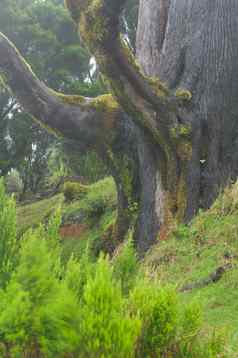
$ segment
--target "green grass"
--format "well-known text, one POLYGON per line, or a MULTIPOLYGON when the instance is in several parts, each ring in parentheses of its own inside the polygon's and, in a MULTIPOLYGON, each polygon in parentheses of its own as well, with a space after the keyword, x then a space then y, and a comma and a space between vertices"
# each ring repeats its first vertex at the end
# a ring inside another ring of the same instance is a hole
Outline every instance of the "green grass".
POLYGON ((29 228, 34 227, 45 221, 60 205, 61 207, 63 220, 65 224, 69 224, 76 219, 78 224, 83 224, 88 228, 78 237, 68 237, 62 241, 63 251, 63 257, 66 261, 73 252, 75 256, 79 256, 84 252, 85 246, 90 245, 97 252, 100 248, 101 239, 110 227, 115 223, 116 217, 116 211, 117 197, 115 184, 112 178, 109 177, 87 187, 87 192, 83 195, 81 199, 77 199, 71 202, 65 202, 63 194, 59 194, 51 198, 38 201, 27 205, 17 207, 17 221, 19 234, 21 234, 29 228))
POLYGON ((81 216, 81 223, 87 226, 88 229, 78 238, 69 238, 63 241, 64 260, 68 260, 67 259, 73 251, 75 256, 79 257, 83 252, 86 246, 89 245, 95 253, 100 249, 103 238, 108 229, 115 223, 116 217, 116 211, 117 197, 115 184, 112 178, 109 177, 89 186, 86 194, 80 200, 76 200, 71 203, 64 204, 63 211, 64 221, 69 222, 73 217, 81 216))
POLYGON ((57 196, 35 202, 31 204, 20 206, 17 209, 17 221, 18 231, 20 234, 27 230, 28 228, 37 226, 41 222, 47 219, 58 207, 62 205, 64 198, 62 194, 55 195, 57 196))
MULTIPOLYGON (((226 273, 219 282, 202 288, 179 294, 185 304, 195 299, 200 302, 204 310, 204 320, 208 329, 219 327, 228 327, 229 333, 229 357, 237 357, 238 347, 238 236, 238 183, 226 190, 217 200, 209 211, 200 213, 189 226, 182 225, 176 228, 168 241, 161 242, 148 253, 143 263, 146 269, 153 267, 153 272, 164 285, 171 284, 176 286, 178 290, 186 284, 197 282, 207 277, 219 267, 230 261, 235 267, 226 273)), ((65 261, 73 253, 79 257, 89 243, 95 250, 99 250, 103 242, 105 234, 113 225, 116 219, 116 202, 117 202, 115 185, 111 177, 90 186, 88 191, 80 200, 76 200, 70 203, 64 203, 62 193, 52 198, 18 208, 18 227, 21 232, 30 226, 34 226, 47 217, 61 204, 64 221, 69 223, 73 216, 81 216, 80 223, 86 224, 87 228, 80 236, 63 240, 63 254, 65 261)))
POLYGON ((65 217, 72 215, 80 211, 80 210, 84 212, 87 218, 95 218, 97 219, 100 214, 104 212, 108 209, 116 208, 117 201, 117 197, 115 184, 112 178, 108 176, 108 178, 103 179, 92 185, 88 186, 88 191, 81 200, 77 200, 64 206, 64 213, 65 217))
POLYGON ((220 196, 210 210, 206 212, 201 212, 193 221, 190 226, 179 226, 174 232, 170 240, 162 242, 155 246, 147 256, 144 263, 146 267, 153 267, 153 272, 163 284, 169 284, 176 285, 178 290, 186 284, 197 282, 204 278, 206 278, 220 266, 230 262, 234 265, 232 269, 224 274, 220 281, 199 289, 194 289, 188 292, 180 294, 185 303, 189 302, 194 299, 200 302, 204 310, 204 319, 208 327, 222 327, 229 330, 230 338, 230 347, 231 351, 228 356, 237 357, 238 347, 238 253, 238 182, 220 196))

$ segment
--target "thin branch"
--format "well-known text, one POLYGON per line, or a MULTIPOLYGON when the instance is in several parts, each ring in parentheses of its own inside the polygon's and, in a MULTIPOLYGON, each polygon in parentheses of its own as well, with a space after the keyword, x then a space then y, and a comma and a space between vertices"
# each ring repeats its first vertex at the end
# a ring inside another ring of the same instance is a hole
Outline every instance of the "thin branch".
POLYGON ((14 100, 13 99, 11 103, 5 110, 1 115, 1 120, 4 120, 8 115, 12 111, 16 104, 16 101, 14 100))

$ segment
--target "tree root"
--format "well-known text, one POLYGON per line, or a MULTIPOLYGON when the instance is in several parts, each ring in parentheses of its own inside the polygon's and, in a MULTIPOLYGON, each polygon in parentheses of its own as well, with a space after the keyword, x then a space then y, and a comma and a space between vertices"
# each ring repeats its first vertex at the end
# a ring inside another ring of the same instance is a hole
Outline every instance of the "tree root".
POLYGON ((194 289, 201 288, 208 286, 210 284, 218 282, 223 276, 226 272, 234 268, 236 266, 231 263, 227 263, 226 265, 220 266, 213 272, 207 277, 199 281, 184 285, 183 287, 179 289, 179 292, 185 292, 190 291, 194 289))

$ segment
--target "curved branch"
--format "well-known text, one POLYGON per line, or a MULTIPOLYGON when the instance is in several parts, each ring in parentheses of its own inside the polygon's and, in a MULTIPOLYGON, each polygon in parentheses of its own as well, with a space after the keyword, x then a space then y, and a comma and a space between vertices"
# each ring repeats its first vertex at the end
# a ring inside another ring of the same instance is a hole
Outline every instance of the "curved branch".
POLYGON ((116 126, 117 119, 121 112, 119 105, 111 95, 100 96, 95 99, 91 99, 78 96, 66 96, 50 89, 38 79, 22 56, 12 43, 0 32, 0 72, 17 99, 27 112, 42 124, 69 139, 84 141, 88 146, 93 145, 97 142, 109 143, 113 136, 113 130, 116 126))
MULTIPOLYGON (((178 114, 184 104, 184 100, 190 99, 190 93, 182 89, 174 96, 159 79, 154 79, 146 77, 137 63, 132 53, 120 35, 119 26, 121 13, 127 0, 65 0, 72 17, 76 23, 83 41, 96 58, 102 72, 108 81, 113 93, 124 110, 127 113, 141 126, 148 131, 164 152, 164 156, 168 170, 168 178, 176 178, 179 170, 177 162, 178 154, 178 147, 177 149, 178 138, 184 131, 184 127, 190 135, 190 126, 186 123, 180 123, 178 114), (183 127, 180 134, 180 126, 183 127)), ((170 184, 171 179, 167 180, 170 184)))
POLYGON ((120 16, 127 0, 66 0, 66 4, 74 20, 78 25, 80 34, 84 42, 92 53, 94 54, 100 66, 101 71, 105 74, 110 83, 111 87, 123 108, 133 115, 138 114, 144 125, 149 128, 152 133, 155 134, 158 120, 153 119, 151 115, 153 110, 160 114, 159 120, 162 121, 163 116, 167 114, 168 110, 176 110, 178 104, 191 95, 186 91, 179 92, 179 96, 174 96, 159 79, 152 79, 145 76, 136 61, 133 54, 120 36, 119 27, 120 16), (142 119, 142 111, 145 115, 142 119))

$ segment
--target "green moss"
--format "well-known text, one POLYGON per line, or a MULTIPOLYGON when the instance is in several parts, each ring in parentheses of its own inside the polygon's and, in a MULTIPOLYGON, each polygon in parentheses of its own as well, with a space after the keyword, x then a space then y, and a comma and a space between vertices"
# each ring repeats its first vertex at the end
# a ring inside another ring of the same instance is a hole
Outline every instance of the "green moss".
POLYGON ((123 190, 125 194, 129 201, 132 197, 133 187, 133 175, 131 175, 131 170, 132 170, 131 166, 133 165, 130 161, 128 157, 126 155, 122 155, 118 154, 119 155, 114 155, 112 151, 108 149, 108 155, 113 164, 119 173, 122 184, 123 190))
POLYGON ((83 2, 79 1, 74 1, 78 3, 78 10, 80 13, 80 17, 78 21, 79 31, 82 38, 86 44, 89 49, 94 52, 94 50, 104 43, 107 37, 110 33, 109 24, 109 20, 104 10, 104 5, 102 0, 95 0, 88 3, 84 1, 83 2))
POLYGON ((108 94, 109 95, 102 95, 97 97, 93 100, 90 103, 90 107, 94 108, 98 111, 104 113, 112 113, 116 112, 120 110, 120 107, 117 101, 116 100, 112 95, 108 94))
POLYGON ((82 105, 87 103, 87 101, 85 97, 77 95, 65 95, 61 93, 54 91, 51 89, 50 88, 50 92, 54 95, 60 100, 64 103, 74 105, 82 105))
POLYGON ((124 187, 124 190, 128 198, 130 198, 132 195, 132 182, 133 178, 130 172, 130 164, 128 159, 124 156, 123 155, 122 162, 123 160, 122 170, 121 174, 124 187))
POLYGON ((89 187, 80 183, 70 182, 65 182, 62 190, 65 198, 65 200, 69 202, 77 199, 81 199, 86 195, 89 190, 89 187))
POLYGON ((184 217, 187 206, 187 185, 186 180, 183 175, 182 175, 179 181, 178 187, 177 198, 177 205, 178 209, 176 218, 179 223, 183 222, 184 217))
MULTIPOLYGON (((146 105, 146 101, 142 96, 138 94, 141 90, 145 92, 152 92, 152 98, 169 96, 169 89, 159 79, 146 77, 138 64, 129 48, 117 32, 118 28, 112 26, 113 20, 116 21, 120 8, 116 2, 108 3, 106 8, 106 2, 102 0, 94 0, 89 3, 84 1, 75 0, 71 0, 71 7, 76 6, 80 14, 78 21, 78 27, 80 35, 87 47, 95 56, 102 72, 106 75, 111 88, 123 109, 144 126, 154 135, 155 139, 165 150, 168 160, 171 160, 171 151, 166 141, 160 131, 156 129, 155 123, 152 123, 152 107, 146 105), (110 57, 109 50, 112 46, 112 42, 116 49, 115 54, 120 53, 119 57, 122 55, 128 62, 129 71, 137 77, 137 81, 126 77, 125 72, 120 70, 121 62, 113 53, 110 57), (138 92, 135 88, 136 84, 139 88, 138 92)), ((118 104, 110 97, 96 99, 94 103, 89 103, 95 106, 95 108, 105 112, 114 113, 118 108, 118 104)), ((108 125, 112 125, 110 116, 108 125)), ((154 111, 156 113, 156 104, 154 111)))
POLYGON ((181 143, 178 143, 177 148, 177 153, 180 159, 184 161, 189 161, 191 159, 192 155, 192 144, 188 141, 181 141, 181 143))
POLYGON ((169 129, 171 137, 171 138, 175 140, 178 140, 182 138, 189 138, 191 135, 191 126, 190 124, 186 125, 182 125, 180 124, 178 125, 173 127, 169 129))
MULTIPOLYGON (((23 57, 20 53, 18 49, 16 47, 4 34, 0 32, 0 35, 3 39, 8 45, 16 54, 16 56, 20 61, 27 69, 27 72, 31 74, 35 79, 36 77, 36 76, 32 69, 30 65, 23 57)), ((4 66, 1 68, 1 72, 6 76, 6 83, 9 76, 13 75, 11 73, 11 70, 9 74, 8 72, 9 70, 7 65, 5 69, 4 66)), ((2 77, 2 74, 1 75, 2 77)))
POLYGON ((187 90, 182 88, 178 88, 175 93, 176 97, 178 97, 185 100, 189 100, 188 101, 192 99, 192 94, 191 92, 187 90))
POLYGON ((33 116, 31 116, 34 121, 38 123, 40 127, 45 128, 47 131, 48 132, 55 136, 59 138, 63 138, 63 136, 61 132, 56 129, 49 126, 43 122, 41 121, 37 118, 33 116))
POLYGON ((189 136, 191 133, 191 125, 189 124, 190 125, 185 126, 187 125, 180 125, 179 128, 179 134, 182 136, 189 136))
POLYGON ((151 86, 151 88, 158 97, 164 97, 169 95, 169 90, 165 83, 161 82, 160 78, 155 78, 147 76, 145 76, 143 72, 141 67, 137 61, 135 57, 128 46, 122 38, 120 42, 121 47, 124 54, 128 60, 129 64, 134 68, 135 72, 139 74, 142 78, 146 82, 151 86))
POLYGON ((3 91, 8 90, 6 91, 11 92, 11 89, 9 88, 6 74, 0 69, 0 94, 3 91))
POLYGON ((156 78, 144 76, 145 80, 149 83, 154 90, 157 95, 157 96, 162 97, 169 96, 170 92, 166 84, 162 82, 159 78, 156 78))

